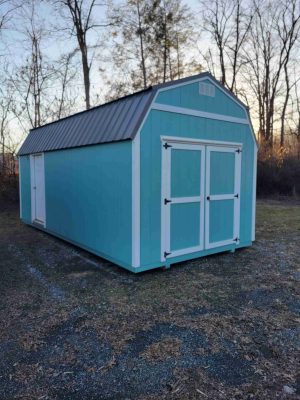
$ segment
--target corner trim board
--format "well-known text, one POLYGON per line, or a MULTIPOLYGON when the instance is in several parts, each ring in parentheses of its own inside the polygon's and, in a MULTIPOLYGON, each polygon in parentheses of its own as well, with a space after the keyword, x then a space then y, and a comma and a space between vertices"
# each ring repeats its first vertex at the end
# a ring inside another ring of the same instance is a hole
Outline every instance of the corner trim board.
POLYGON ((132 266, 137 269, 140 265, 140 131, 138 133, 132 142, 132 266))
POLYGON ((251 240, 254 241, 255 241, 255 235, 256 215, 256 197, 257 177, 257 149, 255 149, 254 152, 253 171, 253 184, 252 191, 253 189, 252 206, 252 235, 251 240))
POLYGON ((24 218, 23 217, 22 202, 22 192, 21 187, 22 183, 21 172, 21 165, 20 160, 21 162, 21 157, 18 157, 19 167, 19 207, 20 219, 24 218))

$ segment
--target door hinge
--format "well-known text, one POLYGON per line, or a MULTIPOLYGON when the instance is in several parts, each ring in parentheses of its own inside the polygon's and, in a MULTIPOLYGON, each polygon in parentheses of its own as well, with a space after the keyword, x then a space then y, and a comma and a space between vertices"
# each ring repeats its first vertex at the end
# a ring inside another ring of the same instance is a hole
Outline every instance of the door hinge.
POLYGON ((166 149, 170 147, 172 147, 172 145, 169 145, 167 142, 162 146, 166 149))
POLYGON ((233 196, 236 198, 239 198, 239 194, 237 194, 233 196))
POLYGON ((239 240, 239 238, 237 237, 232 241, 238 242, 239 240))
POLYGON ((170 255, 171 255, 171 252, 166 252, 165 250, 164 254, 164 258, 165 258, 170 255))
POLYGON ((166 198, 164 200, 164 204, 167 205, 167 204, 172 202, 173 201, 166 198))
POLYGON ((242 150, 238 148, 236 151, 237 153, 241 153, 242 151, 242 150))

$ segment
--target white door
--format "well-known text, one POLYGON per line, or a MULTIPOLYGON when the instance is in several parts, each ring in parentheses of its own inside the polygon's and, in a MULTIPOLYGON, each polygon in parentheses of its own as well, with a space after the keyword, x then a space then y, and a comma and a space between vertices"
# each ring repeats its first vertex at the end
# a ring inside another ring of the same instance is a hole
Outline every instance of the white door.
POLYGON ((32 205, 31 203, 32 211, 32 221, 45 225, 45 193, 44 170, 44 159, 43 154, 39 154, 31 156, 31 195, 32 205))
POLYGON ((161 203, 162 217, 162 229, 161 260, 168 258, 203 250, 204 246, 204 185, 205 147, 197 144, 179 143, 162 141, 162 199, 161 203))
POLYGON ((241 149, 236 147, 207 146, 206 151, 206 195, 205 206, 205 248, 219 247, 230 244, 239 244, 240 224, 240 194, 241 172, 241 149))

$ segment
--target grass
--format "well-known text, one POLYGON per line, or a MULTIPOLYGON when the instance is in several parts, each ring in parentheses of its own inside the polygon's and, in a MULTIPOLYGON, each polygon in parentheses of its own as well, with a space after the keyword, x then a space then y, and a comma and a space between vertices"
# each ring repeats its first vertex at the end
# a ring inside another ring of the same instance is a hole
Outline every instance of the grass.
POLYGON ((155 270, 137 276, 39 231, 20 223, 16 209, 12 208, 0 212, 0 290, 1 294, 0 311, 0 399, 7 399, 216 399, 271 399, 300 398, 300 374, 299 369, 300 349, 300 205, 286 202, 260 201, 257 208, 257 240, 253 246, 230 254, 221 254, 191 261, 172 267, 170 271, 155 270))

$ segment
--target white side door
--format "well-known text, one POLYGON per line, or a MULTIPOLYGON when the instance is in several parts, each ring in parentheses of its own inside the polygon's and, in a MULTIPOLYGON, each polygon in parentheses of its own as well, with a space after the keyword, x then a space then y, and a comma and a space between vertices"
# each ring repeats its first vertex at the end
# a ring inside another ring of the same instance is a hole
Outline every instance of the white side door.
POLYGON ((44 163, 44 158, 43 154, 31 155, 31 196, 32 222, 36 222, 45 225, 45 186, 44 163))

